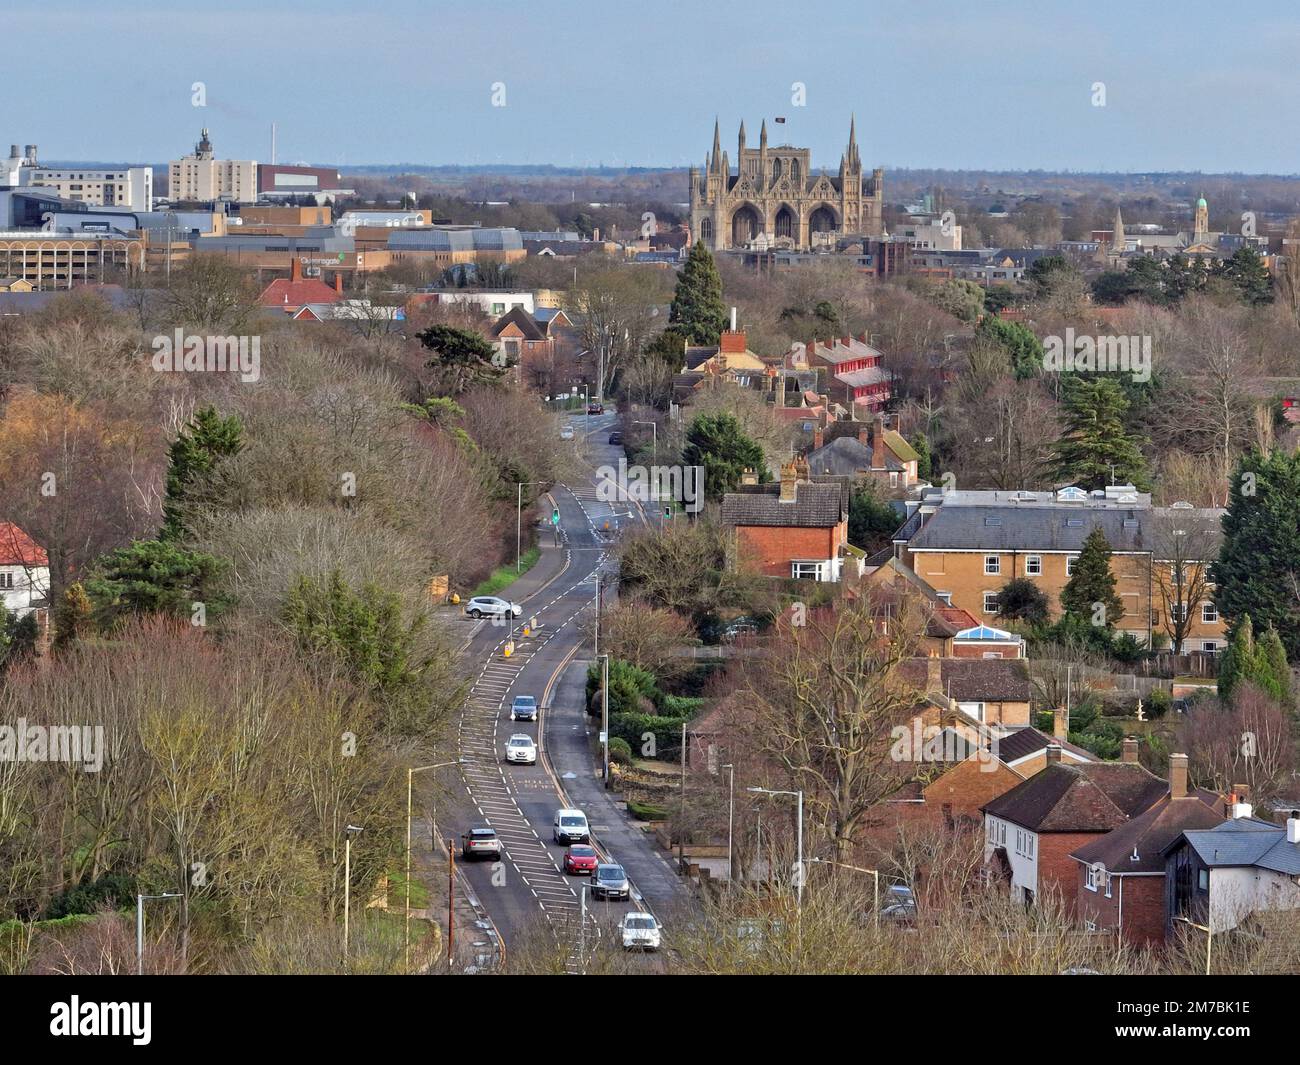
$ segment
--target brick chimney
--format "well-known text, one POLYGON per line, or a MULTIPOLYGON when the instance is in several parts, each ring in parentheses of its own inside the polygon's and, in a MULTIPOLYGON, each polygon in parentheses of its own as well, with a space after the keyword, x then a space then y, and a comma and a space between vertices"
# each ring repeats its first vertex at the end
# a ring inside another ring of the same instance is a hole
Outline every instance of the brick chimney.
POLYGON ((813 450, 819 449, 824 446, 824 429, 819 425, 814 428, 813 433, 813 450))
POLYGON ((745 468, 742 472, 740 484, 745 485, 757 485, 758 479, 756 471, 751 468, 745 468))
POLYGON ((746 349, 746 332, 732 329, 723 331, 720 336, 719 352, 725 354, 743 354, 746 349))
POLYGON ((872 468, 877 470, 885 468, 885 453, 883 436, 884 432, 884 421, 882 417, 876 416, 874 423, 872 437, 872 468))
POLYGON ((1068 710, 1063 707, 1053 709, 1053 738, 1059 741, 1066 741, 1068 738, 1068 710))
POLYGON ((1062 747, 1056 743, 1051 743, 1046 747, 1045 752, 1046 762, 1049 766, 1061 762, 1062 752, 1062 747))
POLYGON ((300 258, 294 257, 291 263, 291 272, 290 281, 294 283, 298 282, 302 280, 302 268, 300 258))
POLYGON ((1169 784, 1170 796, 1173 800, 1188 797, 1188 756, 1184 753, 1175 753, 1170 755, 1169 774, 1169 784))
POLYGON ((797 469, 792 461, 781 466, 779 502, 784 503, 795 503, 797 496, 797 469))
POLYGON ((927 657, 926 662, 927 669, 926 686, 926 694, 946 694, 942 680, 942 659, 935 655, 927 657))
POLYGON ((1126 764, 1139 764, 1139 759, 1138 753, 1139 749, 1138 740, 1134 737, 1128 736, 1123 739, 1121 761, 1126 764))

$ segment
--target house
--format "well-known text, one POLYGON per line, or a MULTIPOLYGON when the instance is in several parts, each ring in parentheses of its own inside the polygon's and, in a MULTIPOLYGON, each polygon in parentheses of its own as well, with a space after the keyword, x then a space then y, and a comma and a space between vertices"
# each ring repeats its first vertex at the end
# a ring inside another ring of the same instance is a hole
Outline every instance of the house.
POLYGON ((871 346, 864 334, 858 337, 849 336, 832 338, 828 341, 813 340, 805 344, 794 344, 788 354, 787 361, 792 368, 816 370, 826 378, 826 393, 853 412, 869 414, 883 409, 892 394, 892 375, 883 366, 883 353, 871 346))
POLYGON ((738 492, 725 494, 720 514, 723 524, 730 528, 732 539, 732 562, 754 563, 759 572, 769 576, 830 582, 840 581, 848 528, 848 494, 841 482, 819 483, 809 480, 807 465, 797 460, 782 466, 780 483, 768 485, 742 484, 738 492))
POLYGON ((1053 615, 1060 613, 1059 595, 1068 582, 1086 537, 1099 527, 1112 550, 1111 567, 1124 613, 1115 626, 1149 645, 1157 632, 1169 635, 1174 620, 1189 617, 1183 647, 1213 653, 1227 642, 1204 570, 1218 553, 1218 520, 1222 512, 1176 504, 1166 508, 1152 507, 1150 496, 1125 485, 1089 492, 1072 486, 1052 492, 923 489, 918 506, 893 538, 897 555, 946 600, 989 622, 998 614, 997 594, 1013 578, 1028 578, 1043 591, 1053 615), (1162 556, 1177 542, 1180 523, 1205 530, 1199 542, 1198 558, 1184 557, 1183 573, 1199 572, 1202 579, 1180 582, 1174 578, 1175 562, 1162 556))
POLYGON ((927 694, 939 694, 973 722, 983 725, 1026 726, 1030 724, 1031 681, 1027 662, 1018 660, 926 657, 908 659, 899 664, 899 675, 908 683, 927 694))
POLYGON ((35 287, 30 281, 17 277, 0 278, 0 292, 18 292, 27 293, 35 291, 35 287))
POLYGON ((1188 788, 1188 760, 1186 754, 1171 754, 1167 794, 1145 812, 1103 836, 1080 847, 1071 855, 1078 864, 1078 917, 1088 931, 1112 933, 1137 947, 1163 943, 1166 930, 1164 849, 1185 830, 1214 827, 1222 820, 1222 798, 1213 792, 1188 788))
POLYGON ((735 328, 733 323, 733 328, 721 332, 719 344, 715 346, 686 345, 684 351, 683 374, 711 375, 743 388, 760 389, 769 387, 769 368, 766 362, 747 348, 746 332, 735 328))
POLYGON ((301 259, 295 257, 291 264, 290 278, 277 278, 270 282, 258 297, 259 304, 268 310, 281 311, 290 316, 294 315, 305 306, 315 304, 333 304, 342 299, 342 274, 335 273, 333 286, 327 284, 318 278, 303 276, 301 259))
POLYGON ((50 572, 47 552, 30 538, 23 530, 13 523, 0 522, 0 602, 10 614, 22 618, 35 611, 43 613, 47 609, 50 587, 50 572))
POLYGON ((1283 827, 1252 817, 1249 805, 1237 804, 1237 816, 1209 828, 1187 828, 1163 849, 1166 935, 1172 934, 1175 922, 1186 920, 1209 927, 1215 933, 1233 930, 1251 914, 1300 909, 1300 811, 1291 811, 1283 827))
POLYGON ((1071 913, 1075 910, 1080 882, 1073 852, 1143 813, 1168 793, 1168 784, 1137 763, 1136 741, 1126 745, 1126 761, 1069 764, 1062 759, 1062 747, 1055 742, 1046 748, 1046 763, 1042 770, 984 806, 985 864, 1002 872, 1014 896, 1029 905, 1046 893, 1057 894, 1071 913))
POLYGON ((907 490, 918 483, 918 454, 897 431, 885 428, 883 417, 876 417, 869 431, 865 423, 860 427, 856 436, 840 436, 810 452, 807 457, 811 471, 816 475, 842 476, 873 480, 882 488, 907 490))

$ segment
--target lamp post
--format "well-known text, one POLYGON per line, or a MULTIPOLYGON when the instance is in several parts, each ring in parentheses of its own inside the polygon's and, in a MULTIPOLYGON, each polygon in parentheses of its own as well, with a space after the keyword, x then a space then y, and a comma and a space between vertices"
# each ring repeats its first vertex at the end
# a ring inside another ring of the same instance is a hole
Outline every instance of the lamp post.
POLYGON ((136 927, 137 934, 136 938, 137 954, 137 975, 143 975, 143 954, 145 921, 144 916, 144 902, 149 900, 178 899, 182 897, 181 893, 163 893, 161 894, 137 894, 137 901, 136 927))
POLYGON ((522 488, 526 486, 531 486, 546 483, 541 481, 533 481, 529 482, 516 482, 517 486, 517 573, 521 571, 521 550, 522 528, 522 488))
MULTIPOLYGON (((633 420, 631 424, 636 425, 640 424, 649 425, 652 429, 652 465, 657 465, 657 423, 652 420, 633 420)), ((659 518, 661 529, 664 524, 663 508, 656 492, 654 501, 659 512, 659 518)), ((651 479, 652 486, 657 489, 659 480, 656 473, 651 479)))
POLYGON ((771 789, 760 787, 749 787, 746 791, 773 796, 787 796, 797 798, 797 859, 798 871, 796 881, 797 904, 800 915, 802 910, 802 901, 804 872, 803 849, 803 798, 804 794, 802 790, 795 791, 771 789))
POLYGON ((734 880, 733 835, 734 817, 734 764, 726 764, 720 767, 729 771, 729 804, 728 827, 728 882, 729 888, 734 880))
POLYGON ((344 922, 344 963, 346 968, 349 955, 350 914, 350 853, 353 834, 363 831, 362 827, 347 825, 345 831, 346 836, 345 849, 345 889, 344 922))
POLYGON ((873 879, 874 920, 877 930, 879 926, 879 871, 826 859, 812 858, 810 862, 829 865, 871 875, 873 879))
POLYGON ((412 826, 413 814, 413 776, 418 773, 434 770, 463 763, 464 758, 451 761, 407 769, 407 822, 406 826, 405 899, 404 962, 409 969, 411 891, 412 826))

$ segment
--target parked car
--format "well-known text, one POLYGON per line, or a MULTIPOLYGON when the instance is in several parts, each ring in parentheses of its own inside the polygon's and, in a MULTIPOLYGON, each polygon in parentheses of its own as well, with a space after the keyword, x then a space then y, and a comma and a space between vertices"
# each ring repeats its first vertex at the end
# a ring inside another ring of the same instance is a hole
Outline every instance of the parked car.
POLYGON ((620 865, 609 863, 599 863, 593 875, 591 887, 593 898, 616 899, 625 899, 629 897, 630 886, 624 870, 620 865))
POLYGON ((569 426, 563 426, 560 431, 560 440, 573 440, 575 435, 573 429, 569 426))
POLYGON ((757 624, 746 618, 739 618, 729 623, 723 630, 721 637, 724 641, 730 642, 742 637, 755 636, 759 631, 757 624))
POLYGON ((553 822, 553 838, 556 843, 566 844, 573 843, 590 843, 590 832, 587 818, 581 810, 573 809, 561 809, 556 811, 553 822))
POLYGON ((471 828, 468 833, 462 834, 462 855, 465 860, 486 857, 496 860, 500 858, 502 850, 502 844, 494 829, 487 827, 471 828))
POLYGON ((504 616, 519 617, 523 611, 520 605, 495 596, 476 596, 467 601, 463 611, 469 616, 476 619, 486 616, 493 617, 500 617, 504 616))
POLYGON ((590 403, 587 408, 587 415, 600 415, 604 413, 604 408, 602 404, 598 403, 590 403))
POLYGON ((599 857, 594 847, 584 844, 576 844, 568 847, 565 853, 563 864, 564 872, 569 874, 580 875, 588 875, 593 874, 599 862, 599 857))
POLYGON ((538 716, 538 709, 535 696, 520 695, 513 698, 511 712, 511 720, 518 720, 536 721, 538 716))
POLYGON ((625 914, 619 924, 623 948, 627 950, 658 950, 661 945, 661 926, 655 917, 648 913, 634 911, 625 914))
POLYGON ((538 756, 536 742, 529 736, 525 734, 516 734, 511 736, 507 742, 505 750, 505 760, 509 763, 536 765, 538 756))
POLYGON ((917 904, 911 888, 902 884, 891 884, 888 889, 881 911, 881 918, 902 925, 914 925, 917 915, 917 904))
POLYGON ((609 434, 608 441, 609 445, 619 445, 623 444, 623 434, 619 431, 614 431, 609 434))

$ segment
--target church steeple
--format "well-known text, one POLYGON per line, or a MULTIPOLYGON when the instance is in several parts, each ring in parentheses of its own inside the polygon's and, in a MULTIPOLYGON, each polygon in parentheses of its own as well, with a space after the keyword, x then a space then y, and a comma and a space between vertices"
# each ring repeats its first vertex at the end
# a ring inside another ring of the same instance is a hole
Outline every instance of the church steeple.
POLYGON ((721 166, 722 156, 720 142, 720 127, 718 119, 715 116, 715 127, 712 152, 711 157, 711 168, 716 169, 721 166))
POLYGON ((743 156, 746 146, 746 132, 743 118, 740 123, 738 142, 738 159, 743 166, 743 156))
POLYGON ((1195 211, 1193 239, 1194 243, 1201 243, 1206 240, 1209 232, 1208 203, 1203 195, 1198 198, 1195 211))
POLYGON ((1126 240, 1121 212, 1119 205, 1117 204, 1113 225, 1112 241, 1111 242, 1112 248, 1115 253, 1123 253, 1126 248, 1126 240))
POLYGON ((760 132, 760 154, 759 169, 761 177, 762 187, 767 188, 769 180, 769 174, 767 148, 768 139, 767 136, 766 121, 765 117, 762 121, 760 132))
POLYGON ((851 114, 851 118, 850 131, 848 145, 846 154, 849 167, 856 170, 860 168, 860 158, 856 140, 856 129, 855 114, 851 114))

